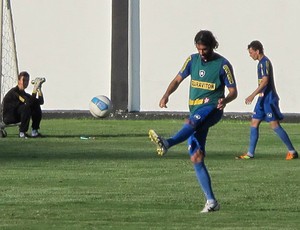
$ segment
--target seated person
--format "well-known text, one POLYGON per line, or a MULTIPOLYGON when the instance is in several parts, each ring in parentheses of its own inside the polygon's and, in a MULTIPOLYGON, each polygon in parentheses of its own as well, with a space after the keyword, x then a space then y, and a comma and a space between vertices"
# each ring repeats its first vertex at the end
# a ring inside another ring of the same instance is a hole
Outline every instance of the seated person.
POLYGON ((33 91, 31 95, 25 92, 25 90, 28 86, 30 77, 28 73, 24 71, 18 75, 18 85, 7 92, 3 100, 3 123, 8 124, 21 123, 19 127, 19 138, 26 138, 30 136, 27 133, 29 127, 30 119, 32 119, 32 128, 31 137, 39 137, 41 136, 39 132, 40 124, 42 117, 41 105, 43 105, 44 101, 43 94, 41 88, 43 82, 45 82, 45 78, 37 78, 33 81, 34 85, 33 91))

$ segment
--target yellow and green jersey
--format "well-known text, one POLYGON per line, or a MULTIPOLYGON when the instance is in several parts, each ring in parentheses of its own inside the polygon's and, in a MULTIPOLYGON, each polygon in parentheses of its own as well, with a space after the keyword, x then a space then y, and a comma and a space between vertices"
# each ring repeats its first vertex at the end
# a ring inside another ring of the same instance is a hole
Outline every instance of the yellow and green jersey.
POLYGON ((228 60, 215 52, 212 60, 206 62, 202 60, 199 54, 193 54, 188 57, 179 73, 180 76, 184 79, 189 76, 191 76, 190 84, 189 101, 189 107, 191 114, 200 107, 210 105, 212 105, 216 107, 220 98, 224 98, 224 94, 225 86, 229 87, 236 87, 236 84, 234 76, 232 67, 228 60))

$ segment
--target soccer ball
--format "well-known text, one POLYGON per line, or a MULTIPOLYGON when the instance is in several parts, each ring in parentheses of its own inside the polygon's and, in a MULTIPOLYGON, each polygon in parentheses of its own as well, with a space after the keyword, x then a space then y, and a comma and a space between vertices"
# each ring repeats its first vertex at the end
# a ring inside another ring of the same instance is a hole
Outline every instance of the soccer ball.
POLYGON ((103 118, 107 117, 110 113, 112 109, 112 104, 109 98, 103 95, 99 95, 92 98, 89 104, 89 108, 90 112, 94 117, 99 118, 103 118))

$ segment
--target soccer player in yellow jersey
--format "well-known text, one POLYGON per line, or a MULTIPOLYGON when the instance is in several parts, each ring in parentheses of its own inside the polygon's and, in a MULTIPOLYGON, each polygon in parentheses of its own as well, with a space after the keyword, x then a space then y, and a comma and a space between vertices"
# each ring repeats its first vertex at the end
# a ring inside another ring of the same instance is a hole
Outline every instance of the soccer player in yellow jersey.
POLYGON ((200 186, 205 194, 206 200, 206 204, 202 211, 205 213, 219 210, 220 206, 216 199, 212 190, 211 182, 209 174, 204 162, 206 153, 205 149, 206 139, 210 127, 219 122, 223 114, 223 110, 226 105, 237 97, 237 89, 232 67, 228 60, 219 54, 213 51, 218 47, 218 43, 211 31, 202 30, 196 34, 194 41, 198 52, 188 57, 182 68, 169 85, 165 93, 158 104, 162 108, 166 107, 170 96, 187 77, 190 76, 190 88, 189 103, 190 115, 183 127, 175 135, 170 138, 166 139, 156 134, 155 130, 149 130, 150 139, 157 145, 157 154, 164 155, 169 148, 188 139, 188 149, 191 161, 194 165, 195 172, 200 186), (225 97, 225 85, 229 91, 225 97))

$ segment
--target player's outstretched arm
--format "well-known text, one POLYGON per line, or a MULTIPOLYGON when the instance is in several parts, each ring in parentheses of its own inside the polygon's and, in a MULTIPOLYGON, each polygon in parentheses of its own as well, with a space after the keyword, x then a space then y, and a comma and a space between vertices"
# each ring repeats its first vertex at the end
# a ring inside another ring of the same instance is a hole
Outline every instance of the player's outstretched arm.
POLYGON ((183 80, 181 76, 179 75, 177 75, 171 82, 168 87, 165 93, 161 99, 159 103, 159 107, 163 108, 167 108, 167 104, 169 100, 169 96, 174 92, 175 92, 178 87, 182 81, 183 80))

